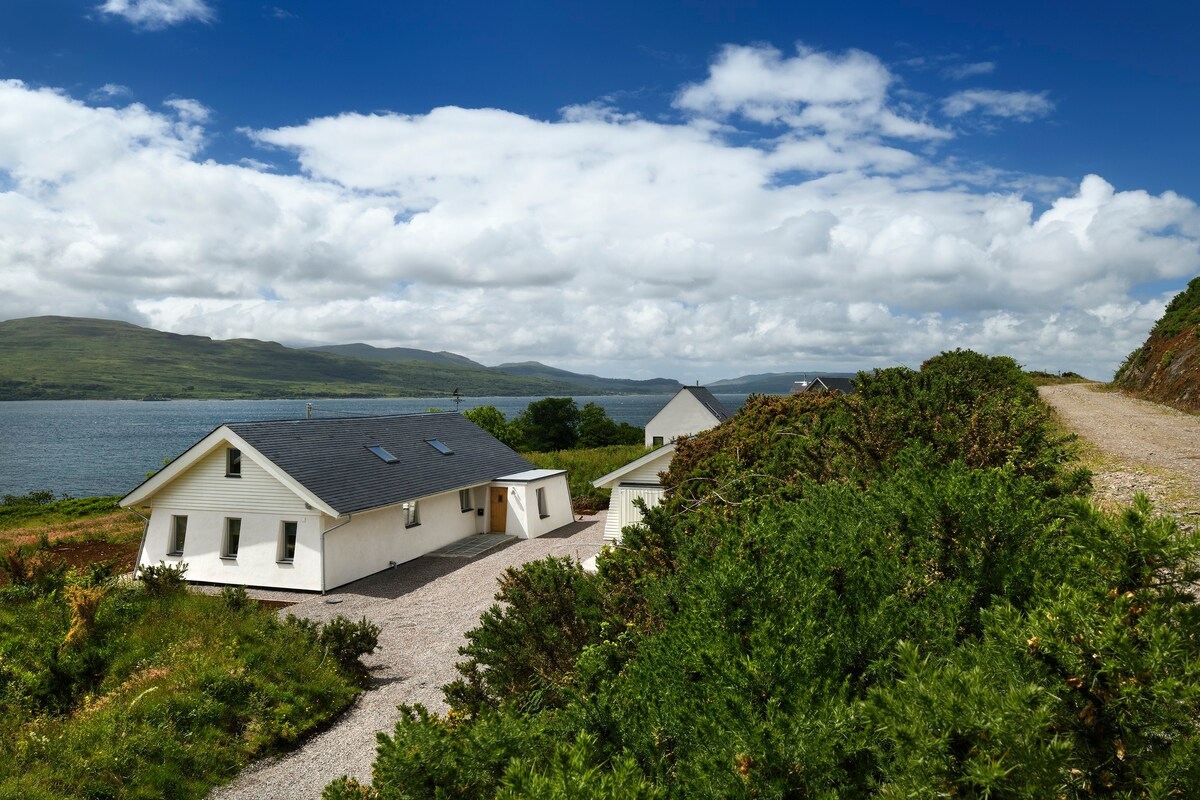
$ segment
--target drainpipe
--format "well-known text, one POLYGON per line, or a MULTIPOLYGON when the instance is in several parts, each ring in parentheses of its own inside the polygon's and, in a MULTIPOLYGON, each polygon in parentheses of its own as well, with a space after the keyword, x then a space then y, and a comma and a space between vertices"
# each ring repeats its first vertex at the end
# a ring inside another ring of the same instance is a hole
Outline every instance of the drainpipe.
POLYGON ((138 574, 138 568, 140 565, 140 559, 144 549, 144 544, 148 533, 148 529, 150 518, 143 515, 132 506, 126 508, 144 520, 143 532, 140 541, 136 564, 135 562, 134 576, 136 581, 138 574))
POLYGON ((325 549, 325 538, 326 534, 347 524, 352 521, 353 514, 349 513, 345 521, 323 531, 320 538, 321 545, 320 549, 321 563, 321 594, 325 596, 326 590, 326 572, 325 549))

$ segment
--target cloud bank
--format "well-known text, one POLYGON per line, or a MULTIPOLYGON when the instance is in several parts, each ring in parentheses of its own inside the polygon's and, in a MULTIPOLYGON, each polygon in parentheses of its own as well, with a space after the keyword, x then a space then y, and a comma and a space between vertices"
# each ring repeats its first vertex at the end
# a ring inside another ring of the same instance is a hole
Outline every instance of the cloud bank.
POLYGON ((1014 356, 1027 366, 1107 377, 1152 325, 1170 294, 1145 297, 1146 284, 1190 278, 1200 266, 1200 213, 1191 199, 1117 189, 1095 174, 1072 184, 940 161, 935 148, 955 134, 949 124, 960 113, 998 114, 1004 99, 936 116, 940 102, 922 112, 893 99, 894 74, 871 54, 730 46, 717 55, 705 80, 678 89, 672 119, 645 119, 600 103, 574 105, 547 121, 496 109, 437 108, 420 115, 347 113, 288 127, 248 131, 264 157, 226 165, 203 158, 210 111, 199 101, 175 98, 160 106, 97 107, 58 91, 0 81, 0 318, 58 314, 120 318, 179 332, 313 344, 357 341, 459 352, 486 363, 530 359, 601 374, 705 380, 767 370, 872 368, 909 364, 955 346, 1014 356), (273 172, 262 162, 284 159, 295 167, 273 172))

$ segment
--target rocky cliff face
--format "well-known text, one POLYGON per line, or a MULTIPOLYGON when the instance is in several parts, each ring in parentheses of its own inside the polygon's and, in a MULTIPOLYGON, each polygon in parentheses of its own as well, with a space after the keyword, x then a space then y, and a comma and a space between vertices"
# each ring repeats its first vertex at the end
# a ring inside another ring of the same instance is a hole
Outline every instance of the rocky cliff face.
POLYGON ((1137 396, 1189 411, 1200 411, 1200 277, 1191 281, 1186 289, 1173 299, 1143 345, 1128 356, 1114 377, 1114 385, 1137 396))

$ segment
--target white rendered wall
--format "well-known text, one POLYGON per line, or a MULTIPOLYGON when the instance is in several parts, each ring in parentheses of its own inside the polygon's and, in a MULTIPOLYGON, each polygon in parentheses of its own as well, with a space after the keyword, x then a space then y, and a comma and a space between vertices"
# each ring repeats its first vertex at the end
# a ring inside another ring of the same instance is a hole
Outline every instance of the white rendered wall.
MULTIPOLYGON (((475 511, 465 512, 461 510, 458 490, 419 500, 420 526, 405 528, 405 511, 400 506, 352 515, 351 521, 327 532, 325 536, 326 590, 389 568, 389 562, 403 563, 477 532, 480 526, 475 511)), ((334 528, 339 521, 329 520, 329 527, 334 528)))
POLYGON ((307 590, 320 590, 320 513, 306 508, 303 500, 243 454, 240 478, 225 477, 225 448, 220 446, 155 495, 139 565, 187 563, 186 579, 193 581, 307 590), (297 522, 297 539, 294 560, 288 563, 278 561, 283 520, 297 522), (227 518, 242 519, 237 558, 221 559, 227 518), (178 556, 168 555, 174 516, 188 517, 183 554, 178 556))
POLYGON ((677 394, 647 423, 645 431, 645 443, 647 447, 655 446, 653 441, 655 437, 662 437, 662 444, 668 444, 683 435, 691 435, 715 427, 719 422, 708 409, 688 391, 684 389, 677 394))
POLYGON ((572 522, 573 518, 567 475, 563 473, 534 481, 515 483, 497 483, 493 485, 507 487, 507 506, 506 532, 524 538, 535 538, 572 522), (545 489, 547 517, 543 518, 539 515, 536 494, 538 488, 545 489))
POLYGON ((320 514, 314 511, 298 514, 247 511, 232 506, 224 511, 200 510, 165 506, 155 502, 139 562, 144 565, 187 563, 186 580, 202 582, 315 591, 321 590, 320 565, 320 514), (278 562, 283 520, 297 522, 297 542, 293 560, 289 563, 278 562), (239 518, 241 522, 238 553, 235 559, 221 558, 227 518, 239 518), (172 518, 177 515, 188 517, 183 554, 168 555, 172 533, 172 518))

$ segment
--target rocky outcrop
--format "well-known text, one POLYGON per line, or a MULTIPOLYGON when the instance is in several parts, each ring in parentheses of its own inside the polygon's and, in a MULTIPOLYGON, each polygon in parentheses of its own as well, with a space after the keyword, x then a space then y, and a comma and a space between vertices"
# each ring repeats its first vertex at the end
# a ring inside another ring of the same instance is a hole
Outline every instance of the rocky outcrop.
POLYGON ((1113 382, 1117 387, 1136 396, 1162 403, 1185 411, 1200 411, 1200 277, 1191 281, 1186 289, 1173 299, 1141 348, 1130 354, 1115 375, 1113 382))

